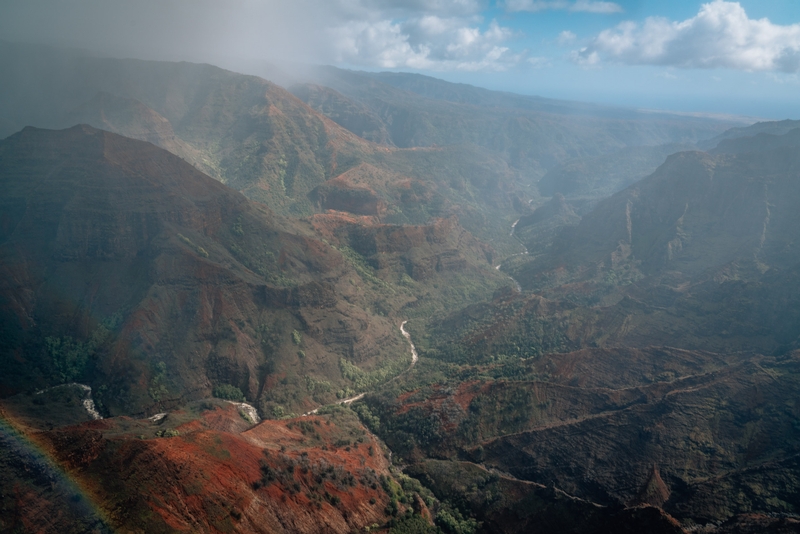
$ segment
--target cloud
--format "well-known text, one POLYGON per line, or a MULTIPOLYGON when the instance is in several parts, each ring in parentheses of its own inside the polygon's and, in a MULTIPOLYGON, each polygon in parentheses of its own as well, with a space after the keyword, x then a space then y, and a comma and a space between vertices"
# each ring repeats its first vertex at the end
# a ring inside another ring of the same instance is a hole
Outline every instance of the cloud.
POLYGON ((603 14, 619 13, 625 11, 619 4, 612 2, 589 0, 578 0, 573 2, 565 0, 507 0, 505 4, 506 10, 512 12, 535 12, 547 10, 564 10, 572 12, 583 12, 603 14))
POLYGON ((507 43, 514 37, 514 32, 492 20, 486 27, 480 14, 487 4, 487 0, 333 0, 336 15, 329 18, 329 23, 323 31, 325 36, 327 60, 361 67, 404 68, 449 71, 505 70, 524 61, 527 56, 526 52, 513 52, 507 43))
POLYGON ((526 63, 533 68, 541 68, 548 67, 552 66, 550 59, 546 57, 530 57, 526 59, 526 63))
POLYGON ((584 67, 598 67, 601 60, 598 52, 587 47, 571 52, 570 59, 577 64, 584 67))
POLYGON ((401 68, 474 71, 479 70, 504 70, 525 60, 525 53, 513 53, 504 43, 513 37, 513 32, 492 21, 484 31, 462 18, 427 16, 397 21, 389 20, 366 21, 360 20, 351 21, 328 30, 336 62, 383 68, 401 68))
POLYGON ((657 17, 648 18, 642 25, 628 21, 602 32, 587 46, 572 53, 573 62, 586 66, 597 65, 604 59, 637 65, 658 65, 685 68, 726 68, 749 71, 800 72, 800 24, 776 25, 765 18, 757 20, 750 19, 739 3, 722 0, 715 0, 703 5, 696 16, 680 22, 657 17))
POLYGON ((560 46, 564 46, 568 44, 573 43, 577 38, 576 34, 570 31, 566 30, 560 33, 557 38, 557 42, 560 46))
POLYGON ((0 0, 0 36, 7 40, 34 41, 83 47, 101 54, 157 59, 200 61, 224 64, 229 60, 274 61, 284 63, 342 63, 361 67, 499 71, 526 62, 527 52, 511 50, 515 33, 494 21, 484 20, 481 15, 491 0, 128 0, 124 2, 99 0, 0 0))

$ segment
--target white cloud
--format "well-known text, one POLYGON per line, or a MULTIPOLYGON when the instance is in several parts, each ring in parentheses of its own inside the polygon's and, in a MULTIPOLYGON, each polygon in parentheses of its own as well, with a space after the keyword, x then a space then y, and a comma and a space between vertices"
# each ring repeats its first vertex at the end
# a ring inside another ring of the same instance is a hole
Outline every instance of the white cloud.
POLYGON ((572 59, 580 65, 597 65, 604 58, 630 64, 664 65, 685 68, 727 68, 750 71, 771 71, 800 72, 800 24, 776 25, 767 19, 751 20, 739 3, 722 0, 715 0, 703 5, 696 16, 681 22, 655 17, 648 18, 642 25, 629 21, 602 32, 586 47, 572 53, 572 59))
POLYGON ((600 1, 578 0, 569 9, 570 11, 579 12, 585 12, 606 14, 623 12, 622 7, 618 4, 612 2, 600 1))
POLYGON ((513 32, 493 21, 483 30, 469 20, 458 17, 441 17, 437 15, 427 15, 398 21, 386 19, 373 21, 354 20, 329 29, 335 61, 357 65, 387 68, 405 68, 439 70, 504 70, 525 60, 525 53, 513 53, 505 43, 513 37, 513 32))
POLYGON ((557 42, 560 46, 564 46, 568 44, 573 43, 577 38, 576 34, 570 31, 566 30, 560 33, 557 38, 557 42))
POLYGON ((606 14, 623 12, 623 9, 619 4, 612 2, 589 0, 579 0, 575 1, 559 0, 507 0, 505 4, 506 10, 513 12, 535 12, 547 10, 565 10, 573 12, 582 12, 606 14))
POLYGON ((123 1, 89 0, 0 0, 0 39, 62 43, 111 55, 157 59, 200 61, 222 64, 265 60, 291 64, 345 63, 351 66, 443 70, 502 70, 525 62, 527 55, 511 42, 517 37, 509 28, 481 17, 490 0, 129 0, 123 1))
POLYGON ((545 57, 530 57, 525 60, 531 67, 536 68, 542 68, 552 66, 550 59, 545 57))
POLYGON ((571 52, 570 57, 572 61, 581 66, 586 67, 596 67, 600 62, 600 57, 597 51, 590 50, 587 46, 573 52, 571 52))

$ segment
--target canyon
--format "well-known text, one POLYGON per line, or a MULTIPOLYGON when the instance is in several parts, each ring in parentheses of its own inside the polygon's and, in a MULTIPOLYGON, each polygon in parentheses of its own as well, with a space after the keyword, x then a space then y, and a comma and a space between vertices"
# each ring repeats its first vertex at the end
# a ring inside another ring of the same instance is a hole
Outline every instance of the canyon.
POLYGON ((648 113, 498 93, 414 75, 316 69, 305 79, 281 85, 208 65, 96 58, 65 50, 0 43, 0 127, 0 300, 0 531, 127 532, 531 532, 796 532, 800 527, 800 439, 797 236, 800 173, 798 121, 765 122, 747 126, 720 119, 648 113))

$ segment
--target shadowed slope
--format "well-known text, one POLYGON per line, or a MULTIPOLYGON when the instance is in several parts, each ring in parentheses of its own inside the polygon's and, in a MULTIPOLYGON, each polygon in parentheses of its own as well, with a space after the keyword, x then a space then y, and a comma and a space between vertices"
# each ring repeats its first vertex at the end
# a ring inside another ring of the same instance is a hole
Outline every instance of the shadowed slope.
MULTIPOLYGON (((2 386, 4 395, 44 384, 88 380, 113 412, 138 410, 208 394, 214 385, 235 384, 252 400, 269 397, 278 384, 275 373, 323 374, 336 383, 341 356, 370 368, 389 355, 405 356, 405 345, 395 325, 366 311, 365 299, 375 298, 369 287, 359 291, 346 280, 357 275, 339 252, 202 173, 184 161, 152 145, 83 126, 61 131, 27 129, 0 143, 0 185, 2 189, 0 251, 2 273, 3 351, 11 357, 3 360, 2 386), (341 332, 334 339, 324 334, 329 321, 337 321, 341 332), (309 334, 293 342, 292 330, 309 334), (301 343, 305 358, 299 358, 297 342, 301 343)), ((309 400, 305 388, 287 403, 296 407, 309 400)))

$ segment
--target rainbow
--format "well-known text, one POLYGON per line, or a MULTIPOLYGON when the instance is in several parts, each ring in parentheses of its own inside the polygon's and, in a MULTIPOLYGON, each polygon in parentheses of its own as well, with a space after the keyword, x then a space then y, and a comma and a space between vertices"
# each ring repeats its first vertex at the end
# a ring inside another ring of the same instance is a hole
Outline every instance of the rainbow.
MULTIPOLYGON (((41 490, 40 495, 58 511, 62 525, 65 521, 73 527, 83 527, 82 531, 95 533, 110 534, 114 532, 106 513, 95 501, 91 494, 82 488, 78 480, 63 469, 51 454, 15 426, 7 413, 0 411, 0 471, 0 481, 7 477, 18 480, 27 486, 41 490)), ((43 528, 39 531, 50 531, 47 525, 49 518, 33 517, 28 520, 43 528)), ((10 499, 9 488, 4 488, 2 500, 10 499)))

